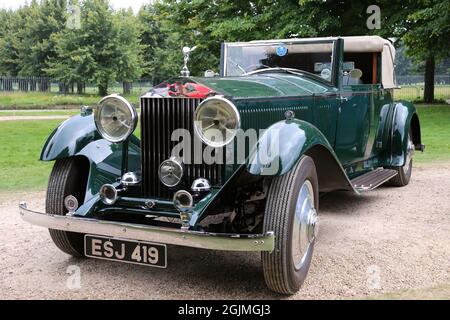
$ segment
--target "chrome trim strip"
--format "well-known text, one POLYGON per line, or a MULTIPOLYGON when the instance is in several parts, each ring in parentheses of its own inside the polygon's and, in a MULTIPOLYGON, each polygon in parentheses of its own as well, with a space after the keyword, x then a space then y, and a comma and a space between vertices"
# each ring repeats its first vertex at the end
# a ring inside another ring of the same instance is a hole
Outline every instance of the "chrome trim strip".
POLYGON ((28 209, 25 201, 19 204, 20 215, 23 220, 34 225, 52 229, 89 234, 107 236, 122 239, 137 240, 205 249, 229 251, 274 251, 274 232, 267 232, 264 234, 256 234, 252 235, 242 234, 222 234, 156 227, 136 224, 115 222, 69 216, 62 216, 42 213, 28 209))

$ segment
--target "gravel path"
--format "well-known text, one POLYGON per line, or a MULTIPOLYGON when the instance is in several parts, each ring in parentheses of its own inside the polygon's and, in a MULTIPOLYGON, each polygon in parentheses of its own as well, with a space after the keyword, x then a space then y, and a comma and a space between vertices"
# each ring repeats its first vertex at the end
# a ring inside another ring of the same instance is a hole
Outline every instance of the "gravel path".
MULTIPOLYGON (((450 282, 450 164, 415 167, 412 184, 404 188, 384 187, 363 196, 358 196, 347 193, 331 193, 322 197, 320 211, 321 227, 309 275, 301 291, 288 299, 323 298, 344 298, 372 296, 399 290, 430 287, 444 285, 447 289, 450 282)), ((70 257, 59 251, 52 243, 46 230, 26 223, 19 218, 17 204, 21 199, 27 199, 30 208, 43 209, 44 192, 23 194, 0 195, 0 214, 2 218, 0 225, 0 286, 1 298, 114 299, 156 299, 163 298, 172 299, 211 298, 216 299, 281 298, 266 289, 260 267, 259 254, 215 252, 168 246, 168 269, 159 269, 90 259, 78 260, 70 257), (67 272, 78 268, 81 281, 79 288, 67 272)))

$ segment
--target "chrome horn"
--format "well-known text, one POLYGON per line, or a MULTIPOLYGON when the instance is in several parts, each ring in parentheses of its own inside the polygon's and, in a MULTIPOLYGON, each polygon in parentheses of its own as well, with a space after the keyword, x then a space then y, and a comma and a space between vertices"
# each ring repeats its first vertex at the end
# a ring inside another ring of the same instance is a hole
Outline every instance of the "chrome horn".
POLYGON ((187 191, 183 190, 179 190, 174 194, 173 201, 175 208, 179 211, 180 219, 182 222, 182 228, 184 229, 188 229, 189 227, 189 221, 191 220, 192 214, 192 210, 194 202, 192 195, 187 191))

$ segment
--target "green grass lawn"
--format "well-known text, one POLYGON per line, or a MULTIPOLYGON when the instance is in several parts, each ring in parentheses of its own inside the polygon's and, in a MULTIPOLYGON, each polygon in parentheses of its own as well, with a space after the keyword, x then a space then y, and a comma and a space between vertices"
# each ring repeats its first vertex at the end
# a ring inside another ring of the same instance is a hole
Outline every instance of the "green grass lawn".
MULTIPOLYGON (((4 182, 1 192, 24 190, 44 190, 53 163, 40 162, 38 159, 43 145, 50 133, 57 127, 61 120, 28 120, 26 121, 0 121, 0 181, 4 182)), ((416 152, 415 161, 420 164, 443 161, 450 161, 450 106, 438 106, 428 107, 420 106, 418 110, 422 127, 422 140, 426 147, 425 153, 416 152)))
POLYGON ((61 109, 57 109, 53 110, 0 110, 0 119, 1 117, 12 116, 68 116, 77 114, 81 111, 78 109, 69 109, 65 110, 61 109))
POLYGON ((417 108, 421 125, 422 143, 426 145, 425 151, 424 153, 416 152, 414 158, 417 163, 423 163, 445 161, 450 161, 450 106, 419 106, 417 108))
MULTIPOLYGON (((424 100, 423 99, 424 91, 424 85, 414 85, 408 86, 406 85, 394 90, 394 99, 397 100, 420 101, 424 100)), ((435 100, 440 101, 444 101, 450 98, 450 85, 435 85, 434 96, 435 94, 435 100)))
MULTIPOLYGON (((54 107, 68 106, 78 108, 83 105, 96 105, 101 98, 100 96, 87 94, 81 95, 74 94, 66 95, 52 93, 30 92, 2 92, 0 95, 0 109, 42 109, 54 107)), ((125 96, 131 103, 138 104, 139 100, 139 94, 132 94, 134 95, 125 96)))
POLYGON ((62 121, 58 120, 39 121, 6 121, 0 122, 0 181, 3 181, 2 192, 8 192, 22 190, 43 190, 46 186, 49 174, 53 164, 39 161, 40 152, 44 143, 50 134, 58 125, 62 121))

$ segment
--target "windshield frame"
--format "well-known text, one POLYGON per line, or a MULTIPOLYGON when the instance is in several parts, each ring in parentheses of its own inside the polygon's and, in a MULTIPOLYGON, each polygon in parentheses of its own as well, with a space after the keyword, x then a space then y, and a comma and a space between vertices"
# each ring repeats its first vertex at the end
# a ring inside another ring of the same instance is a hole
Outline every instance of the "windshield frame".
MULTIPOLYGON (((311 76, 334 87, 338 87, 339 85, 338 77, 340 65, 339 62, 339 52, 342 50, 338 49, 343 45, 339 45, 342 39, 338 38, 329 38, 321 40, 297 39, 266 40, 243 42, 223 42, 221 48, 220 71, 220 77, 226 77, 227 66, 227 62, 226 60, 228 48, 231 46, 239 47, 237 46, 272 46, 275 44, 283 44, 287 45, 302 44, 332 44, 332 51, 331 62, 332 68, 331 81, 324 80, 320 76, 313 74, 307 73, 311 76)), ((308 71, 300 70, 302 73, 306 73, 308 71)), ((245 74, 241 75, 245 77, 245 74)))

